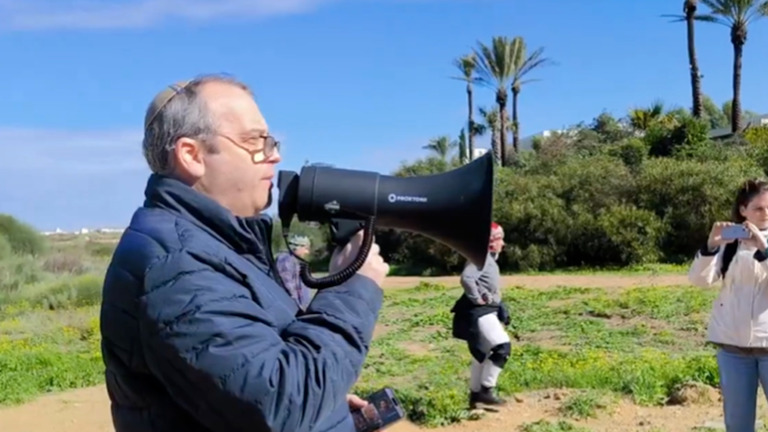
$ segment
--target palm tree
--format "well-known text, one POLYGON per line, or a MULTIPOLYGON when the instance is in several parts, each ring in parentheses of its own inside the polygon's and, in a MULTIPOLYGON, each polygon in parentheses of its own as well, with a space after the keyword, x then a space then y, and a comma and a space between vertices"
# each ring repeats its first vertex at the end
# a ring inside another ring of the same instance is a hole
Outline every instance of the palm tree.
POLYGON ((694 117, 701 118, 703 114, 703 108, 701 84, 701 75, 699 70, 695 47, 695 42, 694 23, 697 18, 696 14, 697 8, 697 0, 684 0, 683 5, 684 15, 662 15, 669 17, 675 17, 675 22, 685 21, 687 25, 687 46, 692 94, 692 113, 694 117))
POLYGON ((639 131, 646 131, 664 115, 664 106, 660 101, 656 101, 646 108, 634 108, 629 111, 628 118, 629 122, 632 128, 639 131))
POLYGON ((507 89, 514 76, 515 66, 515 48, 512 40, 504 36, 494 36, 489 46, 479 41, 474 51, 477 58, 476 64, 478 77, 478 83, 495 89, 496 93, 495 100, 498 106, 499 114, 500 161, 502 166, 506 166, 507 133, 507 107, 508 93, 507 89))
POLYGON ((543 57, 543 48, 538 48, 527 57, 525 40, 519 36, 512 39, 513 51, 513 60, 514 68, 513 81, 511 86, 512 94, 512 122, 513 144, 514 152, 519 154, 519 139, 518 100, 522 85, 536 80, 533 79, 525 79, 526 75, 536 68, 552 63, 550 59, 543 57))
POLYGON ((472 160, 472 154, 467 152, 467 138, 465 128, 461 128, 458 139, 459 153, 459 163, 464 164, 472 160))
POLYGON ((473 83, 477 83, 477 77, 474 76, 476 65, 476 57, 474 53, 469 54, 455 59, 453 63, 456 68, 461 72, 461 76, 452 78, 466 82, 466 88, 468 108, 468 122, 467 129, 469 132, 468 141, 470 159, 474 153, 474 136, 476 135, 471 132, 475 130, 473 116, 474 109, 473 104, 473 83))
POLYGON ((476 123, 476 132, 480 137, 490 130, 491 136, 491 149, 496 165, 501 165, 501 156, 502 154, 500 140, 500 127, 500 123, 499 112, 497 108, 493 108, 489 110, 483 107, 479 107, 479 112, 483 121, 482 123, 476 123))
POLYGON ((695 16, 697 20, 720 24, 730 28, 730 35, 733 48, 733 108, 731 114, 731 130, 735 133, 741 129, 741 99, 740 95, 743 48, 747 40, 749 24, 768 13, 768 6, 764 0, 702 0, 700 1, 710 9, 709 13, 695 16))
POLYGON ((637 108, 631 109, 628 115, 629 123, 634 130, 641 131, 648 131, 652 126, 656 125, 669 126, 673 125, 676 120, 675 115, 680 113, 673 111, 666 111, 663 102, 658 100, 652 103, 646 108, 637 108))
MULTIPOLYGON (((726 118, 732 118, 733 102, 732 100, 727 100, 721 105, 720 110, 726 118)), ((745 119, 748 122, 760 117, 759 113, 749 110, 742 110, 739 116, 743 123, 745 119)))
POLYGON ((431 139, 428 144, 423 146, 422 148, 431 152, 436 156, 442 160, 446 161, 454 148, 458 147, 458 143, 452 139, 448 136, 443 135, 431 139))

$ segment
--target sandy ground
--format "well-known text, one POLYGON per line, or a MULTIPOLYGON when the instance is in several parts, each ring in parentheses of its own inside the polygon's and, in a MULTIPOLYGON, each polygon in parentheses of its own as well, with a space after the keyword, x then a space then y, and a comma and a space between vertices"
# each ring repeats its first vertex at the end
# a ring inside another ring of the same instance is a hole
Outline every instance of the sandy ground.
MULTIPOLYGON (((0 410, 0 429, 4 432, 113 432, 106 393, 102 385, 41 397, 26 405, 0 410)), ((643 431, 688 432, 697 427, 722 425, 721 409, 715 390, 711 402, 703 402, 686 406, 654 407, 638 407, 625 401, 613 405, 593 419, 571 422, 585 426, 596 432, 623 431, 643 431)), ((496 413, 487 413, 477 420, 470 420, 454 425, 430 430, 437 432, 512 432, 525 423, 545 419, 556 420, 559 415, 557 411, 567 390, 549 390, 520 395, 496 413)), ((425 432, 425 430, 404 420, 387 429, 388 432, 425 432)), ((761 412, 765 412, 765 403, 761 400, 761 412)))
MULTIPOLYGON (((108 400, 103 385, 43 396, 25 405, 0 409, 0 432, 113 432, 109 410, 108 400)), ((574 422, 588 427, 594 431, 659 431, 674 432, 691 431, 694 427, 722 425, 721 408, 717 392, 713 390, 708 400, 700 401, 695 404, 648 408, 636 406, 626 401, 621 401, 591 420, 574 422)), ((549 390, 518 395, 498 412, 485 414, 479 419, 431 430, 438 432, 448 431, 463 432, 477 431, 492 432, 511 432, 524 423, 543 419, 556 420, 559 416, 557 410, 567 390, 549 390)), ((657 285, 686 284, 686 277, 681 275, 636 276, 610 275, 548 275, 544 276, 504 276, 505 285, 523 285, 528 287, 544 289, 559 286, 626 287, 641 285, 657 285)), ((438 278, 394 277, 388 279, 385 285, 388 290, 411 286, 420 280, 449 285, 457 285, 457 277, 438 278)), ((424 430, 404 421, 389 428, 388 432, 411 432, 424 430)), ((765 412, 765 402, 761 400, 761 413, 765 412)))

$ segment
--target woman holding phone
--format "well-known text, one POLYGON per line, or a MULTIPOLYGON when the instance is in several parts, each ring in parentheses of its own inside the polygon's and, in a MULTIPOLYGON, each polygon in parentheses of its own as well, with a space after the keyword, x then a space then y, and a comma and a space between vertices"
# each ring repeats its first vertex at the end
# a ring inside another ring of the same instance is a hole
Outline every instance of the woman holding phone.
POLYGON ((740 187, 736 195, 732 211, 731 222, 714 222, 706 244, 696 254, 689 272, 689 279, 692 284, 702 287, 709 287, 719 282, 722 287, 712 309, 708 326, 708 340, 718 347, 716 356, 719 371, 726 430, 728 432, 755 432, 757 392, 758 381, 762 386, 768 398, 768 241, 768 182, 760 180, 748 180, 740 187))

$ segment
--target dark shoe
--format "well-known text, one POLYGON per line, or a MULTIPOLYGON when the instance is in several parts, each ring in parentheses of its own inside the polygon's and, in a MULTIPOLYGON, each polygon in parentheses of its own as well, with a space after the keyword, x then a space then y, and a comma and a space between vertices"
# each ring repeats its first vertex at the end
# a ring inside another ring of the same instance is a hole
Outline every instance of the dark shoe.
POLYGON ((476 409, 479 404, 485 405, 496 406, 502 405, 507 402, 503 399, 498 397, 493 394, 493 389, 483 386, 479 392, 470 392, 470 409, 476 409))
POLYGON ((479 401, 479 392, 470 391, 469 402, 469 406, 471 410, 477 409, 477 405, 479 401))

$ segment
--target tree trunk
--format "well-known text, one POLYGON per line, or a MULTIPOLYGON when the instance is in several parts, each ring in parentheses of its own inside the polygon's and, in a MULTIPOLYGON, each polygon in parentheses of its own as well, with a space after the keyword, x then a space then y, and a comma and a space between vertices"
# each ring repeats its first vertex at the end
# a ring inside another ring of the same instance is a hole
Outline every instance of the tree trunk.
POLYGON ((687 25, 687 37, 689 64, 691 77, 692 97, 692 106, 693 116, 697 118, 701 118, 703 110, 702 94, 701 87, 701 78, 695 50, 695 34, 694 27, 695 15, 697 7, 695 0, 687 0, 685 4, 685 10, 687 25))
POLYGON ((734 54, 733 65, 733 96, 731 116, 731 129, 734 134, 741 129, 741 104, 740 97, 741 77, 742 63, 743 43, 737 42, 733 43, 734 54))
POLYGON ((506 128, 507 124, 507 89, 503 86, 497 89, 496 100, 499 107, 499 134, 501 166, 506 166, 507 138, 506 128))
POLYGON ((467 91, 468 109, 468 131, 467 129, 468 137, 468 160, 472 162, 474 155, 474 130, 475 130, 473 118, 473 91, 471 83, 468 83, 466 93, 467 91))
POLYGON ((513 137, 513 148, 516 156, 519 156, 519 133, 518 110, 518 98, 520 91, 518 87, 513 87, 512 92, 513 96, 512 101, 512 115, 513 137))

